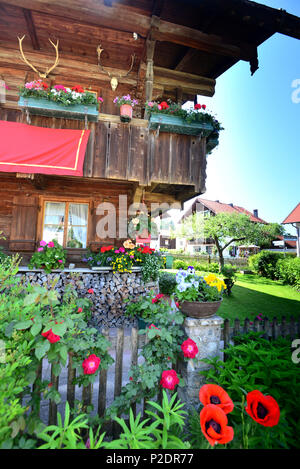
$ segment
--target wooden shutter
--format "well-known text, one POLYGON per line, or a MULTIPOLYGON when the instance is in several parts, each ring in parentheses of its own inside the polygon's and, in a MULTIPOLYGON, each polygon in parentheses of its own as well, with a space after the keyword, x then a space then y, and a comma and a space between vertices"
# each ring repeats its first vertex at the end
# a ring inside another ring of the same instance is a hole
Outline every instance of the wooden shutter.
POLYGON ((38 206, 38 198, 35 196, 14 196, 13 201, 12 220, 10 237, 9 250, 14 251, 34 251, 35 249, 37 224, 38 206))

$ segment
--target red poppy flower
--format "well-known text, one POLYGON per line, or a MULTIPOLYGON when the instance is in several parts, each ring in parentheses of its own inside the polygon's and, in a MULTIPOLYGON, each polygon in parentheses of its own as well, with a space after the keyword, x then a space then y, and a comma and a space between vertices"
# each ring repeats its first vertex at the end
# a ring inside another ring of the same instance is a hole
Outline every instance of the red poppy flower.
POLYGON ((228 421, 227 417, 225 413, 219 406, 212 404, 208 404, 201 410, 200 415, 200 423, 201 429, 205 437, 213 447, 217 443, 221 444, 225 444, 233 440, 234 434, 233 428, 227 425, 228 421))
POLYGON ((279 421, 280 415, 280 409, 278 404, 275 399, 271 396, 262 394, 259 390, 253 390, 247 394, 247 405, 245 409, 252 419, 263 426, 270 427, 277 425, 279 421))
POLYGON ((55 343, 61 340, 60 336, 57 335, 52 332, 52 329, 48 330, 48 331, 41 334, 43 337, 47 338, 47 340, 51 343, 55 343))
POLYGON ((97 370, 99 367, 101 360, 99 357, 94 354, 92 354, 82 362, 82 366, 83 368, 84 374, 94 374, 97 370))
POLYGON ((170 390, 173 390, 178 383, 179 385, 179 379, 175 370, 166 370, 164 371, 163 371, 160 383, 162 386, 163 387, 170 390))
POLYGON ((199 351, 197 345, 192 339, 189 338, 183 342, 181 346, 182 352, 183 350, 184 357, 191 358, 195 358, 199 351))
POLYGON ((199 394, 199 399, 201 403, 205 406, 209 404, 213 404, 217 406, 223 410, 226 414, 232 411, 234 407, 233 403, 229 396, 223 388, 217 385, 213 384, 206 384, 201 387, 199 394))

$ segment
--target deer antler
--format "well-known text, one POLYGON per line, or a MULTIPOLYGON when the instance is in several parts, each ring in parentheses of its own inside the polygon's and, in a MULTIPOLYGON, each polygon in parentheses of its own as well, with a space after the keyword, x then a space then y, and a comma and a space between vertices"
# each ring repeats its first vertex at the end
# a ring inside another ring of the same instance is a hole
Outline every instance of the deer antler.
POLYGON ((118 81, 117 77, 119 78, 123 78, 129 75, 133 67, 134 62, 135 58, 135 54, 134 53, 131 57, 131 65, 129 69, 126 73, 122 74, 113 75, 110 71, 106 70, 100 63, 101 55, 104 49, 102 49, 100 43, 97 48, 98 60, 98 64, 99 68, 111 78, 111 86, 114 92, 118 85, 118 81))
POLYGON ((55 48, 56 54, 55 62, 53 66, 48 68, 44 73, 39 72, 26 58, 23 51, 22 44, 23 41, 25 37, 25 35, 21 38, 18 37, 19 42, 19 46, 22 57, 24 61, 28 66, 32 68, 33 71, 39 75, 39 77, 44 79, 47 78, 50 73, 57 65, 59 60, 59 56, 58 49, 59 42, 57 39, 57 43, 56 45, 49 39, 50 42, 53 46, 55 48))

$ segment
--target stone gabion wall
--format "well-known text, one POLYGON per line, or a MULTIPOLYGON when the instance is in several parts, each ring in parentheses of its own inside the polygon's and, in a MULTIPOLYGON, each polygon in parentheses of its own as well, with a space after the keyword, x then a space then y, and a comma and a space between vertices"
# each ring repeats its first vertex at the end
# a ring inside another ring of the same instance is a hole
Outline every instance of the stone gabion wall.
POLYGON ((131 297, 135 299, 139 296, 153 290, 155 294, 158 293, 158 282, 153 282, 145 284, 142 279, 141 272, 124 273, 102 272, 89 271, 85 272, 71 272, 67 271, 55 272, 48 274, 42 271, 29 271, 25 272, 20 272, 16 275, 23 277, 25 283, 37 284, 41 286, 46 285, 50 286, 56 278, 57 282, 55 287, 59 294, 63 294, 65 285, 71 283, 77 291, 79 297, 87 297, 93 301, 91 324, 99 329, 117 327, 128 327, 136 325, 136 321, 125 317, 124 313, 126 306, 124 299, 131 297), (88 293, 89 288, 94 290, 93 294, 88 293))

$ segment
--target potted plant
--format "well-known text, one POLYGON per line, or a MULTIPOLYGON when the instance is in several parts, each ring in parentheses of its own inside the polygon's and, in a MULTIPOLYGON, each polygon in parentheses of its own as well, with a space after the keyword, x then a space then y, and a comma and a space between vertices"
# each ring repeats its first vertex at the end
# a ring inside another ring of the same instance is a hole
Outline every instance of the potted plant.
POLYGON ((191 109, 183 109, 180 104, 177 104, 169 100, 168 102, 164 101, 160 102, 160 103, 148 101, 145 106, 145 110, 150 117, 149 122, 149 128, 155 130, 159 127, 160 131, 182 134, 193 135, 199 135, 200 133, 210 141, 210 150, 218 144, 218 139, 219 131, 223 129, 217 119, 210 113, 206 111, 206 105, 197 104, 191 109))
POLYGON ((229 295, 231 294, 231 291, 236 279, 236 273, 237 269, 235 266, 229 265, 224 265, 221 270, 221 272, 224 278, 224 282, 226 286, 225 294, 229 295))
POLYGON ((221 305, 223 293, 226 288, 225 283, 214 274, 208 274, 207 276, 203 277, 196 275, 194 267, 188 267, 187 271, 180 270, 176 276, 176 284, 175 294, 179 304, 180 310, 185 313, 189 317, 198 318, 211 316, 215 314, 221 305))
POLYGON ((133 113, 133 107, 139 103, 136 99, 130 98, 132 97, 128 94, 121 97, 116 97, 113 101, 120 109, 120 118, 121 122, 127 122, 127 123, 131 121, 133 113))
POLYGON ((147 295, 143 296, 137 301, 133 298, 128 298, 123 301, 127 303, 126 310, 124 314, 128 317, 135 318, 138 320, 138 325, 139 329, 146 329, 149 325, 154 324, 156 327, 156 317, 158 313, 164 312, 169 315, 170 306, 168 302, 164 298, 164 294, 159 294, 155 295, 152 289, 147 295))
POLYGON ((65 265, 66 259, 66 252, 60 244, 54 239, 48 243, 44 240, 40 241, 39 246, 36 252, 32 256, 28 265, 29 268, 35 268, 40 269, 40 268, 44 269, 46 273, 50 273, 54 269, 63 269, 65 265))
POLYGON ((103 100, 101 96, 97 98, 94 94, 88 92, 78 85, 69 88, 59 84, 49 87, 49 85, 41 80, 36 80, 27 83, 20 89, 19 94, 20 96, 18 104, 21 108, 27 109, 31 114, 83 120, 86 118, 90 121, 98 121, 98 111, 103 100))

